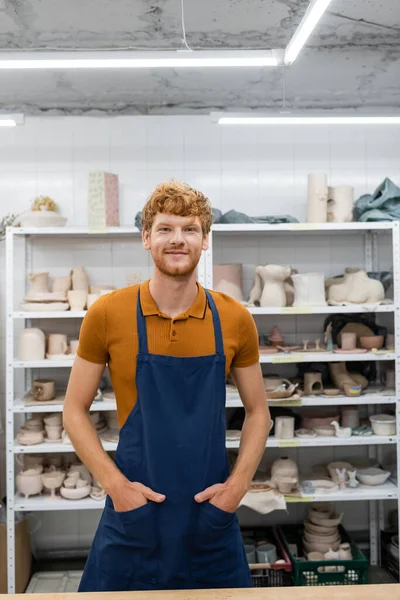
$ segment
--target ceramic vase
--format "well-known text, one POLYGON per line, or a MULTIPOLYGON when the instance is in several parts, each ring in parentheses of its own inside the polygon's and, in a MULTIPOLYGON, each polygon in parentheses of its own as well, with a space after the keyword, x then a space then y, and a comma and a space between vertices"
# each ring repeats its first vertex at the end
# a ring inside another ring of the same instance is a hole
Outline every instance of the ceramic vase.
POLYGON ((353 219, 354 195, 354 188, 349 185, 341 185, 343 186, 329 187, 328 191, 327 218, 328 222, 351 222, 353 219))
POLYGON ((84 267, 75 267, 72 271, 72 290, 78 290, 86 292, 86 295, 89 291, 89 283, 88 276, 86 272, 84 267))
POLYGON ((327 220, 328 190, 327 181, 327 176, 323 173, 312 173, 308 175, 308 203, 307 207, 308 209, 307 214, 308 222, 321 223, 328 221, 327 220))
POLYGON ((293 306, 297 307, 304 306, 323 306, 327 304, 325 296, 324 276, 323 273, 309 273, 307 274, 293 274, 292 278, 294 286, 294 299, 293 306))
POLYGON ((20 332, 18 348, 18 359, 22 361, 30 361, 43 360, 45 357, 45 334, 39 328, 26 328, 20 332))
POLYGON ((242 264, 222 264, 220 265, 213 265, 213 289, 218 292, 224 293, 232 297, 239 302, 243 302, 242 283, 242 264))

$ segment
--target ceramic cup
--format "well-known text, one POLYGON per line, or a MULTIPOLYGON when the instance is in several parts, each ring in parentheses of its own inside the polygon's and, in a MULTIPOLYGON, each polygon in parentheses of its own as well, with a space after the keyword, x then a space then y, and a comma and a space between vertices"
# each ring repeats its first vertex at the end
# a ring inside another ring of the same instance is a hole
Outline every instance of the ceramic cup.
POLYGON ((277 558, 276 547, 270 543, 261 545, 256 548, 257 560, 260 563, 269 563, 271 564, 276 562, 277 558))
POLYGON ((344 350, 352 350, 356 348, 357 338, 357 337, 356 333, 347 332, 343 332, 341 336, 341 348, 344 350))
POLYGON ((31 388, 31 392, 35 400, 46 401, 54 399, 56 395, 55 390, 55 381, 50 379, 38 379, 33 381, 31 388))
POLYGON ((246 544, 245 547, 245 551, 248 563, 251 564, 255 563, 256 561, 256 553, 255 546, 251 544, 246 544))
POLYGON ((349 427, 353 429, 360 426, 360 418, 359 409, 356 407, 352 407, 348 406, 350 407, 343 408, 341 412, 341 423, 342 427, 349 427))
POLYGON ((54 425, 45 425, 45 427, 48 439, 54 440, 58 440, 61 438, 62 426, 54 425))
POLYGON ((68 290, 68 303, 69 301, 71 311, 81 311, 85 308, 87 301, 88 295, 86 291, 80 290, 68 290))
POLYGON ((277 416, 275 422, 275 437, 278 439, 294 439, 294 429, 295 421, 294 417, 288 416, 277 416))
POLYGON ((89 293, 87 299, 87 308, 89 308, 100 296, 100 294, 94 293, 89 293))
POLYGON ((75 355, 77 351, 79 344, 79 340, 70 340, 70 346, 71 354, 75 355))
POLYGON ((67 335, 65 334, 50 334, 48 341, 48 353, 55 355, 65 354, 68 350, 67 335))

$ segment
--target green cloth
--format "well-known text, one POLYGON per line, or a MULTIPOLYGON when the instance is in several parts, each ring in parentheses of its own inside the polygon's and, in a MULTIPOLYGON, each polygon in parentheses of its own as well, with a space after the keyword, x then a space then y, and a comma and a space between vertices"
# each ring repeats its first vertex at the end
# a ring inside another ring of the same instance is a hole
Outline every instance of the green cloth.
POLYGON ((385 178, 372 195, 368 194, 362 195, 355 204, 354 209, 354 219, 358 221, 392 221, 400 219, 400 188, 393 183, 389 178, 385 178))

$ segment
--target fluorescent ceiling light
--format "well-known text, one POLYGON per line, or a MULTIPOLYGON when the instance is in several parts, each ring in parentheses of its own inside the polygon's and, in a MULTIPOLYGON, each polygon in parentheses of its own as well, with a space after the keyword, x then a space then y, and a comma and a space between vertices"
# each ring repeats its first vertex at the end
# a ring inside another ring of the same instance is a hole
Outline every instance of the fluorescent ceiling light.
POLYGON ((400 124, 400 116, 357 116, 305 117, 298 116, 296 117, 246 116, 231 116, 215 113, 211 113, 211 119, 221 125, 347 125, 352 124, 357 125, 380 124, 378 125, 395 124, 400 124))
POLYGON ((24 120, 24 115, 22 114, 7 114, 1 115, 0 113, 0 127, 15 127, 15 126, 23 124, 24 120))
POLYGON ((109 52, 44 52, 38 51, 34 52, 0 53, 0 69, 94 69, 117 68, 163 68, 206 67, 254 67, 277 66, 279 53, 272 50, 252 51, 231 50, 227 51, 201 51, 179 50, 180 51, 124 52, 117 51, 109 52))
POLYGON ((290 64, 294 62, 302 48, 305 44, 317 24, 330 3, 332 0, 311 0, 311 1, 304 16, 287 46, 285 51, 284 60, 284 64, 290 64))

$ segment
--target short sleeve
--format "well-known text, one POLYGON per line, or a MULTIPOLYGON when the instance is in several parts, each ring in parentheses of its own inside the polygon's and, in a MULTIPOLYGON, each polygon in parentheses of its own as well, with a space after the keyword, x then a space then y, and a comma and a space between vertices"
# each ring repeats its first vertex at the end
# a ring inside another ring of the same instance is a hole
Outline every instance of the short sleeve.
POLYGON ((106 341, 106 326, 105 295, 96 301, 89 309, 82 323, 79 336, 79 344, 77 352, 79 356, 87 361, 99 364, 106 364, 109 358, 106 341))
POLYGON ((238 328, 238 334, 239 338, 238 343, 238 349, 232 361, 232 367, 241 368, 253 365, 259 361, 259 354, 258 331, 254 319, 248 310, 241 306, 238 328))

